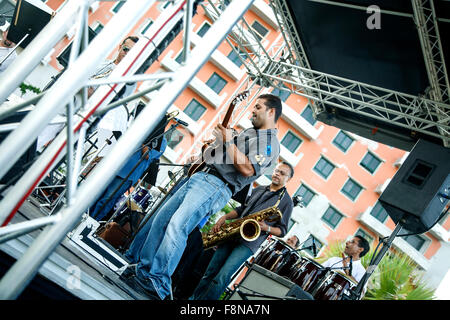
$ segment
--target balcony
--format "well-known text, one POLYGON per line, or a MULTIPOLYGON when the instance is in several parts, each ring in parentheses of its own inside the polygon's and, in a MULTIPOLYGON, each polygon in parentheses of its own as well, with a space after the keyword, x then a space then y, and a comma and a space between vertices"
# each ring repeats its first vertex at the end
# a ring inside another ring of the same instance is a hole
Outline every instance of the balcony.
POLYGON ((182 152, 183 152, 183 149, 181 148, 178 149, 178 151, 176 151, 167 146, 162 156, 170 163, 177 163, 177 160, 182 152))
POLYGON ((384 191, 391 181, 390 177, 389 179, 385 179, 387 180, 383 183, 379 185, 375 188, 375 192, 381 195, 384 191))
POLYGON ((272 9, 265 1, 261 0, 255 0, 252 5, 250 9, 251 10, 256 13, 256 15, 262 19, 277 31, 279 28, 275 15, 272 9))
MULTIPOLYGON (((194 77, 189 84, 189 87, 200 96, 204 99, 216 109, 220 106, 226 97, 226 92, 220 96, 217 94, 203 82, 196 77, 194 77)), ((175 72, 180 66, 174 59, 170 58, 170 52, 161 62, 162 66, 169 71, 175 72)))
POLYGON ((187 115, 180 109, 174 105, 173 105, 169 108, 169 112, 173 112, 178 111, 178 116, 175 116, 178 118, 188 123, 188 127, 185 127, 191 134, 195 136, 199 133, 203 126, 204 122, 203 120, 199 123, 198 123, 187 115))
MULTIPOLYGON (((211 56, 210 61, 231 78, 235 81, 239 81, 246 74, 245 69, 241 69, 238 67, 229 59, 222 53, 218 50, 215 50, 211 56)), ((191 35, 191 41, 192 45, 196 46, 201 42, 202 38, 193 32, 191 35)))
POLYGON ((403 156, 396 161, 395 160, 394 166, 399 168, 404 162, 409 155, 409 152, 406 152, 403 156))
POLYGON ((441 224, 436 224, 430 231, 430 233, 440 240, 445 242, 449 242, 450 240, 450 232, 445 229, 441 224))
POLYGON ((283 103, 283 107, 282 118, 289 123, 289 124, 300 132, 310 140, 314 140, 318 138, 324 127, 324 125, 317 129, 312 125, 298 113, 290 107, 285 103, 283 103))
MULTIPOLYGON (((357 219, 366 226, 381 237, 387 237, 391 235, 393 230, 392 230, 375 218, 370 214, 372 207, 368 207, 357 219)), ((431 266, 430 261, 424 257, 421 253, 416 250, 405 241, 401 238, 396 237, 393 242, 393 245, 398 249, 409 256, 413 260, 422 268, 426 270, 431 266)))

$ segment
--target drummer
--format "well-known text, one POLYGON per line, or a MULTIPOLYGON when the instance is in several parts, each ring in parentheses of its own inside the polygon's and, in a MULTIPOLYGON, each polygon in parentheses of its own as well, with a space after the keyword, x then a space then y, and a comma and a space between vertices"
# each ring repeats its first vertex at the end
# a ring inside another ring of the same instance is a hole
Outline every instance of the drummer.
POLYGON ((361 258, 369 251, 370 246, 367 240, 361 236, 357 235, 350 240, 346 242, 345 249, 343 253, 341 253, 341 257, 333 257, 329 259, 322 264, 323 267, 327 267, 338 270, 342 268, 346 275, 356 282, 359 282, 362 278, 366 271, 364 267, 361 262, 361 258))
POLYGON ((281 197, 278 207, 282 214, 281 220, 267 223, 260 221, 261 231, 260 237, 251 242, 242 239, 236 240, 231 240, 219 246, 213 256, 201 280, 190 299, 197 300, 217 300, 226 288, 232 276, 245 261, 253 254, 257 251, 259 247, 269 235, 274 235, 278 237, 282 237, 286 234, 288 222, 291 216, 293 208, 293 201, 285 189, 286 183, 294 176, 294 169, 289 163, 282 161, 276 167, 272 175, 272 183, 268 186, 260 186, 255 188, 245 206, 239 207, 219 219, 213 227, 213 231, 217 232, 227 219, 234 219, 239 217, 243 217, 270 207, 274 206, 277 201, 281 197))

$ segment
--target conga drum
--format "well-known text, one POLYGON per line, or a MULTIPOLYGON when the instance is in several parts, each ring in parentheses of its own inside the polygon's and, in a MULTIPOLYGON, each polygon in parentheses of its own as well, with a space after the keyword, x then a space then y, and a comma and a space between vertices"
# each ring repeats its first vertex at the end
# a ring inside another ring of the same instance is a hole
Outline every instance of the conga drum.
POLYGON ((320 282, 317 287, 312 294, 315 300, 338 300, 342 299, 343 294, 353 289, 357 286, 357 283, 343 273, 332 270, 330 270, 320 282))
POLYGON ((292 268, 292 272, 289 276, 290 280, 299 285, 305 292, 312 293, 316 286, 322 279, 326 272, 322 265, 306 257, 302 257, 302 259, 296 263, 296 265, 292 268))

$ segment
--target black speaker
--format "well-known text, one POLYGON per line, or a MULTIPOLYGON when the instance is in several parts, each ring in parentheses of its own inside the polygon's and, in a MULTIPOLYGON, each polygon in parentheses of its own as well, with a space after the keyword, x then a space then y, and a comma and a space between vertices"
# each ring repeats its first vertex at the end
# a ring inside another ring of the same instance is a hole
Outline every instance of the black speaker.
POLYGON ((248 270, 241 282, 237 286, 230 295, 228 299, 231 300, 292 300, 293 298, 297 300, 313 300, 312 296, 301 289, 301 288, 291 281, 272 272, 254 263, 248 270))
POLYGON ((20 44, 20 47, 25 48, 47 24, 51 20, 53 12, 51 9, 40 1, 32 0, 17 0, 10 27, 8 33, 8 39, 17 44, 28 34, 27 38, 20 44))
POLYGON ((419 140, 415 145, 407 158, 380 197, 379 201, 396 224, 400 224, 404 228, 415 233, 422 233, 428 231, 439 219, 448 201, 450 185, 450 149, 424 140, 419 140))
MULTIPOLYGON (((64 50, 63 52, 58 55, 56 59, 57 59, 60 64, 65 68, 67 67, 69 61, 71 49, 72 47, 72 41, 64 50)), ((89 27, 88 28, 88 43, 89 43, 94 39, 97 34, 94 30, 89 27)))

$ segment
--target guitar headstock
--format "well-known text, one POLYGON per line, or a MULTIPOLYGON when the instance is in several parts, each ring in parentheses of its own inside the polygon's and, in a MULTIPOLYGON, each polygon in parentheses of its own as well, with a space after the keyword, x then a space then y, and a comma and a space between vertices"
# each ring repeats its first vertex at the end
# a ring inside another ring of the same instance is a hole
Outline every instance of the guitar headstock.
POLYGON ((235 105, 240 102, 243 101, 249 97, 250 93, 250 91, 249 90, 245 90, 237 95, 236 96, 233 100, 231 104, 234 105, 235 105))

